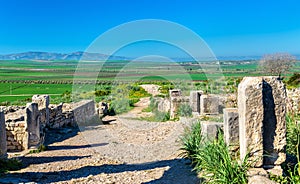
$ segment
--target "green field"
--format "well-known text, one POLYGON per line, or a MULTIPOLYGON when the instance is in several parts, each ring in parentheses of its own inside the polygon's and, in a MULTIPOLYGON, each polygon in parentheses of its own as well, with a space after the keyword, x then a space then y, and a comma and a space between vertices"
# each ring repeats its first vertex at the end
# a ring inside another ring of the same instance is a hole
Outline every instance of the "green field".
MULTIPOLYGON (((100 84, 94 87, 100 89, 100 88, 109 86, 111 82, 115 81, 130 82, 134 81, 136 82, 141 81, 148 82, 168 80, 170 81, 183 80, 191 80, 199 82, 208 80, 212 82, 217 81, 220 77, 225 76, 227 81, 238 80, 245 76, 255 76, 264 75, 260 72, 257 61, 235 61, 221 62, 220 66, 213 63, 206 63, 184 62, 179 63, 151 62, 108 61, 106 62, 98 61, 97 62, 91 61, 81 62, 80 64, 76 61, 39 61, 17 60, 10 61, 0 61, 0 103, 5 104, 8 102, 24 103, 29 100, 35 94, 50 94, 51 98, 61 98, 62 94, 72 90, 73 79, 74 81, 84 84, 95 81, 100 84)), ((294 72, 300 71, 300 63, 298 62, 287 76, 290 76, 294 72)), ((199 86, 206 87, 200 84, 199 86)))

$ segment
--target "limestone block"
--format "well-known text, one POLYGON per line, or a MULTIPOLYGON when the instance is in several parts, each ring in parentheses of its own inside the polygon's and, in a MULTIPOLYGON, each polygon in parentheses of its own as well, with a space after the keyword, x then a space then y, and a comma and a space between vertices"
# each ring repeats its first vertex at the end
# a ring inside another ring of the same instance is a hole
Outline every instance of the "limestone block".
POLYGON ((265 154, 271 155, 268 157, 264 157, 264 166, 266 167, 275 165, 279 165, 285 161, 286 159, 285 149, 286 145, 286 98, 287 98, 285 86, 283 82, 276 77, 263 77, 263 98, 264 98, 263 102, 264 106, 264 120, 263 118, 264 127, 263 131, 264 131, 263 137, 264 141, 264 148, 265 154))
POLYGON ((49 107, 50 101, 49 95, 34 95, 32 98, 32 102, 38 104, 38 108, 40 111, 41 114, 40 123, 42 127, 43 125, 42 129, 49 125, 50 113, 49 107))
POLYGON ((30 148, 36 148, 39 146, 40 142, 40 114, 38 108, 38 104, 36 103, 28 103, 26 109, 26 119, 28 135, 28 143, 27 147, 26 145, 23 147, 30 148))
POLYGON ((250 160, 256 160, 256 167, 278 165, 285 161, 284 148, 286 144, 286 124, 285 120, 286 110, 285 104, 286 94, 285 87, 283 83, 275 77, 245 77, 238 86, 238 101, 239 123, 240 154, 242 160, 249 151, 250 153, 250 160), (268 155, 270 156, 263 156, 268 155))
POLYGON ((202 136, 206 139, 211 140, 215 139, 218 135, 218 131, 221 130, 223 130, 223 123, 221 122, 212 122, 202 121, 201 124, 201 129, 202 133, 201 131, 202 136))
POLYGON ((239 125, 238 116, 239 116, 237 108, 226 108, 223 110, 224 126, 224 134, 225 142, 229 145, 238 145, 239 143, 239 125))
POLYGON ((174 90, 169 90, 170 102, 170 117, 171 119, 175 118, 177 109, 180 103, 180 102, 182 95, 181 90, 179 89, 172 89, 174 90))
POLYGON ((7 156, 7 137, 6 132, 5 119, 4 112, 0 111, 0 158, 6 158, 7 156))
POLYGON ((48 108, 49 104, 50 104, 50 100, 49 95, 33 95, 32 100, 33 103, 37 103, 39 108, 39 109, 43 109, 48 108))
POLYGON ((162 112, 166 112, 170 111, 170 104, 171 106, 170 101, 169 99, 160 98, 156 98, 158 105, 158 111, 162 112))
POLYGON ((201 95, 200 100, 200 111, 201 115, 214 114, 219 114, 219 98, 218 96, 210 95, 201 95))
POLYGON ((201 91, 191 91, 190 94, 190 105, 192 109, 193 112, 197 112, 200 113, 200 98, 202 93, 203 95, 203 92, 201 91))

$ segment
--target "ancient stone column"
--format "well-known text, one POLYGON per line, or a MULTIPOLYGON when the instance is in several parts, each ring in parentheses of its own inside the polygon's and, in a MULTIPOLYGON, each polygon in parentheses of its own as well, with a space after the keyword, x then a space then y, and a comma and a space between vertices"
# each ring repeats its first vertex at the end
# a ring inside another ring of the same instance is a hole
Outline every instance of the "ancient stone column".
POLYGON ((286 101, 287 97, 286 90, 284 83, 276 77, 263 77, 263 90, 264 120, 263 118, 264 127, 263 131, 264 131, 263 137, 264 141, 264 154, 270 156, 264 157, 263 161, 264 167, 271 167, 274 165, 279 165, 283 163, 286 159, 285 149, 286 145, 286 101))
POLYGON ((182 98, 181 90, 179 89, 174 89, 169 91, 170 101, 170 117, 171 119, 175 118, 177 109, 179 105, 182 100, 181 98, 182 98))
POLYGON ((6 158, 7 156, 7 138, 6 133, 5 118, 4 114, 0 109, 0 158, 6 158))
POLYGON ((277 79, 277 77, 245 77, 239 85, 238 90, 238 101, 239 123, 240 154, 242 160, 245 157, 247 153, 250 153, 250 159, 256 162, 255 166, 258 167, 264 166, 265 167, 271 167, 275 165, 279 165, 285 161, 285 152, 284 148, 286 144, 286 122, 285 118, 286 114, 285 102, 286 96, 286 92, 285 87, 281 80, 277 79))
POLYGON ((26 109, 26 115, 25 119, 27 126, 28 139, 28 143, 27 148, 34 148, 34 149, 38 148, 38 147, 40 143, 40 113, 38 109, 38 104, 36 103, 28 103, 26 109))
POLYGON ((224 128, 224 134, 225 142, 229 145, 239 145, 239 123, 238 116, 239 116, 237 108, 226 108, 224 109, 223 110, 224 128))
POLYGON ((39 111, 41 112, 40 123, 43 127, 45 127, 49 125, 49 121, 50 115, 49 106, 50 100, 49 95, 34 95, 32 98, 32 102, 38 104, 39 111))
POLYGON ((203 92, 201 91, 191 91, 190 94, 190 105, 192 109, 193 112, 197 112, 200 113, 200 97, 203 92))

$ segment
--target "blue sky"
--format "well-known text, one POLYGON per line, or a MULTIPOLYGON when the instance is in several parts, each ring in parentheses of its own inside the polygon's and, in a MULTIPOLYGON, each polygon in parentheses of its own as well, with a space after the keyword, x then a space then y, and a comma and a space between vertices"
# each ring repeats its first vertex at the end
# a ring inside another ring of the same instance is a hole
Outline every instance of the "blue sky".
MULTIPOLYGON (((187 27, 195 32, 202 37, 217 56, 238 56, 261 55, 276 52, 288 52, 292 54, 300 54, 300 2, 296 0, 289 0, 281 1, 277 0, 269 1, 258 0, 246 1, 226 0, 228 1, 204 0, 127 0, 50 0, 0 0, 0 54, 33 51, 64 52, 83 51, 100 35, 106 31, 114 27, 127 22, 142 19, 160 19, 172 21, 187 27)), ((138 43, 136 48, 130 50, 133 56, 132 50, 144 50, 138 43)))

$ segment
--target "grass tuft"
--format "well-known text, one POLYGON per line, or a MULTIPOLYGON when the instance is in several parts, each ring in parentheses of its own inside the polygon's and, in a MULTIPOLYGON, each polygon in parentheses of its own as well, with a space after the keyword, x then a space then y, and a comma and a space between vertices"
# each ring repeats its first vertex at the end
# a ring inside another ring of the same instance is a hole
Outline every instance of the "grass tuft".
POLYGON ((182 156, 191 159, 195 170, 198 171, 205 181, 207 183, 221 183, 228 184, 226 183, 238 184, 242 184, 247 183, 247 171, 250 165, 248 161, 247 157, 243 160, 241 164, 230 154, 229 149, 224 140, 222 132, 220 132, 217 139, 210 141, 204 140, 201 134, 201 124, 198 122, 192 126, 190 130, 186 130, 181 140, 183 144, 182 148, 183 152, 182 156))

